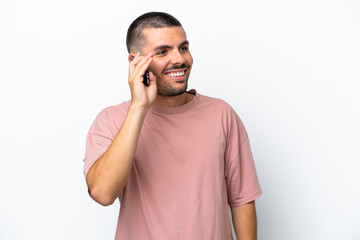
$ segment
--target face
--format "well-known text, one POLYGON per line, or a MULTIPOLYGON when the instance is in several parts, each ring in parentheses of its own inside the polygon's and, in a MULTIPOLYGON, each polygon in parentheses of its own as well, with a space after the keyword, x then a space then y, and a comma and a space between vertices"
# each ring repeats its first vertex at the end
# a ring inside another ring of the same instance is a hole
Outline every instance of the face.
POLYGON ((148 69, 156 76, 158 94, 164 96, 175 96, 184 93, 187 89, 187 85, 188 79, 193 62, 193 60, 189 50, 189 44, 186 39, 186 35, 182 27, 170 27, 166 28, 154 28, 146 29, 143 31, 147 41, 141 52, 144 56, 153 51, 153 60, 148 69))

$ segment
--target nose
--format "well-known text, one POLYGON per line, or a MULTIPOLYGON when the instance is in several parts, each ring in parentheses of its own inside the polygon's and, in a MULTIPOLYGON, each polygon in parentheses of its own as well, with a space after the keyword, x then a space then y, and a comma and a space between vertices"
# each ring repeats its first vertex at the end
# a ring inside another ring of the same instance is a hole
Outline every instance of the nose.
POLYGON ((182 53, 178 50, 174 50, 173 52, 173 56, 171 58, 171 62, 173 65, 177 65, 180 64, 178 65, 185 63, 186 60, 185 59, 182 53))

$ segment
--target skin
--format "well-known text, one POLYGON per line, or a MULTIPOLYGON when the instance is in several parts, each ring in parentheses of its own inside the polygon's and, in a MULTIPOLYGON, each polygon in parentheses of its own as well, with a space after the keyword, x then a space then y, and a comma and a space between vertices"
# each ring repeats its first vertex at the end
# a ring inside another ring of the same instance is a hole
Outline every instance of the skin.
POLYGON ((234 207, 230 207, 232 215, 232 219, 235 232, 238 240, 256 240, 257 238, 257 222, 255 205, 255 201, 253 201, 246 204, 240 206, 234 207))
MULTIPOLYGON (((107 150, 91 167, 86 177, 88 187, 90 196, 97 202, 104 206, 111 205, 120 195, 126 186, 126 182, 130 173, 142 126, 144 119, 149 108, 152 104, 162 107, 178 107, 192 100, 193 95, 185 92, 187 88, 187 84, 193 61, 184 30, 180 27, 171 27, 167 28, 156 28, 145 29, 143 32, 146 38, 146 45, 137 53, 130 53, 128 57, 129 61, 129 72, 128 81, 131 92, 132 100, 129 110, 122 126, 107 150), (143 83, 143 75, 146 69, 150 69, 150 87, 145 87, 143 83), (178 77, 168 75, 175 72, 185 72, 184 76, 178 77), (131 57, 135 58, 131 62, 131 57)), ((256 239, 256 217, 254 202, 237 207, 231 207, 233 219, 233 223, 238 240, 252 240, 256 239)))
MULTIPOLYGON (((144 87, 139 84, 142 80, 141 76, 131 82, 138 85, 134 88, 134 92, 133 101, 139 100, 139 106, 148 107, 152 104, 163 107, 175 107, 183 105, 192 99, 193 95, 185 93, 189 76, 193 62, 193 59, 190 53, 189 48, 184 30, 180 27, 172 27, 168 28, 154 28, 146 29, 142 32, 146 38, 146 44, 141 50, 141 56, 151 56, 150 64, 145 64, 150 69, 150 83, 155 80, 156 84, 156 96, 155 100, 153 89, 144 89, 149 93, 148 98, 149 101, 146 101, 143 89, 144 87), (171 72, 177 72, 185 70, 185 75, 182 77, 172 77, 167 74, 171 72), (179 94, 175 96, 170 96, 174 94, 179 94), (153 98, 155 102, 150 102, 153 98)), ((131 53, 129 56, 129 61, 133 55, 134 59, 130 64, 137 65, 137 60, 139 61, 145 57, 140 57, 140 53, 131 53)))

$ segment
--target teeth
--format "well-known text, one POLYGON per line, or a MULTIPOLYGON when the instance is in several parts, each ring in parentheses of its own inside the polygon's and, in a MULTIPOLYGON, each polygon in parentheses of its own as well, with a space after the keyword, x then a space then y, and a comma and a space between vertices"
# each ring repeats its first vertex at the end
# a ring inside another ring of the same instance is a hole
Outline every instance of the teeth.
POLYGON ((174 72, 176 73, 171 73, 167 75, 171 77, 177 77, 182 76, 186 73, 182 72, 174 72))

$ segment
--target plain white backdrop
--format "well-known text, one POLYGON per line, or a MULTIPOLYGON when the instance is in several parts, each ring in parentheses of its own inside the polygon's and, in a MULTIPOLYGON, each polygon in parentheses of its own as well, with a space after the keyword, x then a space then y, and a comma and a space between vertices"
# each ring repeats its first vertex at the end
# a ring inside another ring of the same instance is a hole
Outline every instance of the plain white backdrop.
POLYGON ((34 0, 0 0, 0 146, 1 150, 0 179, 0 239, 114 239, 119 203, 104 208, 93 201, 88 195, 82 169, 86 134, 98 111, 131 98, 127 82, 128 66, 125 39, 128 26, 140 14, 150 11, 164 11, 174 15, 181 21, 186 31, 194 61, 193 69, 189 81, 189 88, 195 88, 199 93, 224 99, 235 109, 242 119, 248 131, 259 178, 264 194, 257 202, 259 240, 360 240, 360 162, 360 100, 359 91, 360 69, 360 2, 355 0, 253 1, 98 1, 70 0, 56 1, 34 0))

